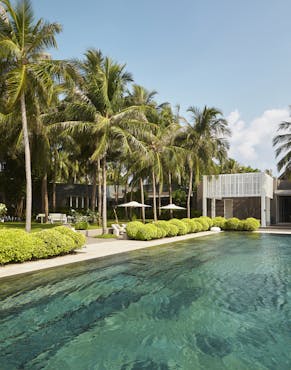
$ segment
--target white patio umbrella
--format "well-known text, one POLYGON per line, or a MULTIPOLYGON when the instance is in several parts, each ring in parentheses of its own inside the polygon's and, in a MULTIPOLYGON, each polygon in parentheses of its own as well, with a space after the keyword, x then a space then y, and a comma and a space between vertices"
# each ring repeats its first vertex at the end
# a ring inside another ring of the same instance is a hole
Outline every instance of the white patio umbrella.
POLYGON ((118 205, 118 207, 122 207, 137 208, 141 208, 150 207, 152 206, 144 204, 134 201, 132 201, 130 202, 118 205))
POLYGON ((160 207, 160 209, 169 210, 185 210, 186 208, 178 206, 172 203, 173 204, 169 204, 165 206, 160 207))

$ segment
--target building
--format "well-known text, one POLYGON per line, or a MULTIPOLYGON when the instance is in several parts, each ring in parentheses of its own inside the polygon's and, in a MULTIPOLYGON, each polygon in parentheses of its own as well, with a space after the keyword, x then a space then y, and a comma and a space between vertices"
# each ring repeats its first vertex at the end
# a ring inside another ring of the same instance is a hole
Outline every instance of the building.
POLYGON ((265 173, 260 173, 249 173, 203 176, 202 194, 200 194, 202 202, 202 209, 203 215, 207 215, 213 217, 217 216, 245 218, 250 217, 255 217, 261 220, 262 228, 272 224, 291 223, 291 181, 273 179, 272 177, 265 173))

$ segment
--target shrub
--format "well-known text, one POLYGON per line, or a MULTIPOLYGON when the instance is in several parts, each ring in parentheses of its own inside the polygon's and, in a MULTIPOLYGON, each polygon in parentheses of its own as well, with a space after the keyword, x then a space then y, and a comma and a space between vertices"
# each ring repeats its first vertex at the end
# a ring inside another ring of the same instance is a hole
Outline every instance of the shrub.
POLYGON ((85 244, 86 240, 85 236, 83 234, 76 232, 73 230, 65 226, 59 226, 52 229, 61 233, 62 234, 66 235, 73 239, 76 248, 80 248, 85 244))
POLYGON ((238 230, 240 227, 240 220, 238 218, 232 217, 234 218, 227 219, 225 223, 225 230, 238 230))
POLYGON ((38 254, 38 258, 47 257, 68 253, 73 250, 76 249, 74 240, 70 237, 55 230, 56 229, 51 229, 49 230, 43 230, 35 234, 37 238, 41 239, 45 244, 45 248, 44 253, 46 253, 46 255, 40 256, 38 254))
POLYGON ((176 226, 177 226, 178 230, 178 235, 183 235, 187 234, 187 227, 181 220, 175 219, 171 219, 173 220, 169 220, 168 222, 176 226))
POLYGON ((153 224, 142 224, 142 225, 138 227, 138 230, 135 238, 138 240, 144 240, 142 241, 149 240, 150 240, 158 238, 159 232, 160 229, 158 227, 153 224))
POLYGON ((195 231, 193 231, 194 227, 193 222, 188 218, 183 218, 181 221, 186 225, 187 229, 187 233, 191 233, 195 231))
POLYGON ((11 229, 2 229, 0 232, 0 263, 3 264, 10 262, 21 262, 32 259, 33 255, 33 250, 37 247, 37 243, 42 243, 42 241, 32 238, 32 235, 27 233, 23 230, 11 229))
POLYGON ((136 236, 138 231, 141 226, 143 226, 143 223, 139 221, 134 221, 127 223, 126 228, 126 232, 129 239, 136 239, 136 236))
POLYGON ((195 232, 195 233, 203 231, 203 227, 201 223, 197 221, 195 220, 197 219, 191 219, 191 220, 193 227, 193 232, 195 232))
POLYGON ((89 227, 89 223, 86 221, 80 221, 75 224, 75 229, 78 230, 87 230, 89 227))
POLYGON ((213 226, 213 222, 212 218, 205 216, 201 216, 197 219, 202 220, 203 220, 207 222, 208 224, 208 229, 209 229, 213 226))
POLYGON ((225 228, 225 224, 227 220, 223 217, 217 216, 219 217, 216 217, 212 219, 213 223, 213 226, 217 227, 221 227, 219 228, 223 229, 225 228))
POLYGON ((260 221, 254 218, 248 218, 245 220, 243 220, 243 230, 249 231, 253 231, 257 230, 260 226, 260 221))
POLYGON ((196 218, 192 219, 199 223, 201 224, 202 228, 201 232, 202 231, 207 231, 209 228, 209 224, 205 219, 201 218, 196 218))
POLYGON ((165 236, 169 236, 168 235, 170 232, 170 227, 171 227, 168 222, 163 220, 160 220, 153 223, 153 224, 160 229, 164 230, 165 234, 165 236))

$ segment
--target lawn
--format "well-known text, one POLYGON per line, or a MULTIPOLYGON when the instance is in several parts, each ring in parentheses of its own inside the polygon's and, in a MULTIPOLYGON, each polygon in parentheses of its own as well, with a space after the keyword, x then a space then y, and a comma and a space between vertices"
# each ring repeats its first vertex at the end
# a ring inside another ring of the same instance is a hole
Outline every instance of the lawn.
MULTIPOLYGON (((49 224, 51 223, 43 224, 36 222, 32 222, 31 227, 32 232, 36 232, 45 229, 49 229, 60 225, 59 223, 49 224)), ((5 228, 10 228, 25 229, 25 222, 7 222, 1 223, 0 221, 0 229, 5 228)), ((95 224, 90 224, 89 227, 90 231, 92 229, 100 229, 101 227, 95 224)), ((114 220, 108 220, 108 227, 117 222, 114 220)), ((129 221, 121 220, 120 219, 119 223, 126 223, 129 221)))

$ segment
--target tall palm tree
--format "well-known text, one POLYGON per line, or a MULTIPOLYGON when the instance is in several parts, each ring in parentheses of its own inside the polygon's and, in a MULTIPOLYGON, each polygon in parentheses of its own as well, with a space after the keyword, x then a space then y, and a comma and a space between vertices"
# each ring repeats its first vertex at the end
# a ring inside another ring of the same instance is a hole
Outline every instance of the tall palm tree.
POLYGON ((4 106, 8 111, 19 106, 21 111, 23 138, 25 157, 26 189, 26 231, 30 231, 31 225, 32 189, 31 164, 31 157, 29 137, 29 127, 27 113, 27 101, 37 96, 44 101, 49 101, 50 97, 55 81, 54 77, 59 77, 63 67, 62 63, 50 60, 45 52, 47 48, 56 47, 56 42, 55 37, 61 30, 61 26, 57 23, 49 23, 42 20, 35 21, 31 1, 29 0, 19 0, 14 7, 10 0, 1 0, 0 3, 5 9, 6 13, 5 17, 0 17, 0 61, 6 60, 6 68, 1 70, 1 79, 5 89, 5 93, 2 97, 1 110, 4 106))
POLYGON ((280 160, 278 161, 277 166, 278 170, 282 172, 281 176, 283 176, 287 178, 291 177, 291 121, 285 121, 280 124, 278 129, 279 133, 278 135, 274 137, 273 142, 273 146, 276 147, 276 156, 277 158, 281 156, 280 160))
POLYGON ((191 122, 187 122, 180 139, 182 138, 182 146, 187 150, 186 161, 189 172, 189 181, 187 201, 187 217, 190 217, 191 213, 191 198, 193 187, 193 179, 195 186, 199 184, 201 172, 210 173, 214 171, 216 166, 215 160, 221 161, 222 159, 227 157, 227 150, 229 146, 227 138, 230 134, 230 130, 227 126, 227 122, 223 117, 221 111, 213 107, 209 107, 205 106, 202 110, 192 106, 187 109, 192 115, 191 122))
POLYGON ((61 122, 63 126, 73 133, 81 133, 87 142, 88 151, 90 152, 90 161, 97 164, 101 160, 103 197, 102 202, 102 225, 103 233, 107 233, 107 161, 120 157, 125 153, 129 153, 135 148, 139 148, 140 152, 144 150, 144 146, 138 139, 138 134, 146 130, 146 123, 141 108, 131 106, 126 108, 124 94, 127 84, 132 81, 131 75, 125 71, 125 65, 121 65, 102 55, 101 51, 91 49, 86 52, 85 56, 85 60, 80 66, 83 76, 83 80, 79 87, 75 92, 74 99, 68 103, 65 111, 66 121, 61 122))

